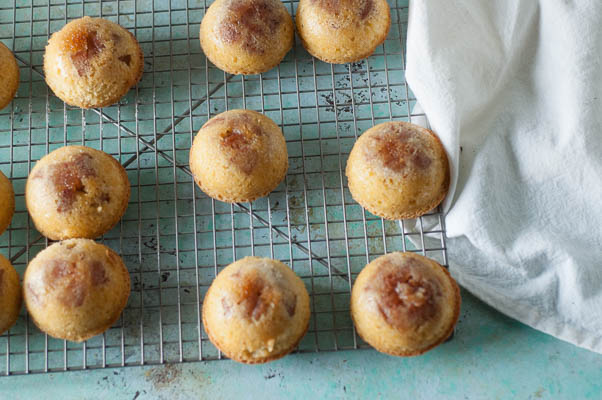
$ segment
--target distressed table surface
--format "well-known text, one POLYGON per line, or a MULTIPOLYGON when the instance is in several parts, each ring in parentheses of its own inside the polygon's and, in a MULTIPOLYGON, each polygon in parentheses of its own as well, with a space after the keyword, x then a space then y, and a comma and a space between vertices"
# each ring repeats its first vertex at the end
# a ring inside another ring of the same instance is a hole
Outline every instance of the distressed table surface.
POLYGON ((228 361, 216 361, 149 367, 136 367, 1 378, 0 398, 15 399, 38 398, 42 392, 46 398, 77 399, 113 398, 120 399, 260 398, 264 399, 279 398, 402 398, 425 399, 447 398, 472 399, 600 399, 602 395, 602 355, 586 351, 538 332, 500 314, 463 291, 464 305, 454 340, 420 357, 408 359, 399 359, 383 355, 371 350, 345 351, 315 354, 294 354, 267 365, 247 366, 228 361))

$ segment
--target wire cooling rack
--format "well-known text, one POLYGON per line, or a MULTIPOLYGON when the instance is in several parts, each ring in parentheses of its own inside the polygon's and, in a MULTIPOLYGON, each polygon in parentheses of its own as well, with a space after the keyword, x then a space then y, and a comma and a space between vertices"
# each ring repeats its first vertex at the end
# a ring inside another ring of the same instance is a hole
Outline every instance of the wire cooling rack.
MULTIPOLYGON (((0 40, 13 50, 20 66, 21 80, 16 99, 0 113, 0 169, 12 180, 16 195, 16 211, 10 229, 0 237, 0 248, 22 276, 27 263, 49 243, 35 229, 25 209, 24 191, 27 175, 37 160, 56 148, 70 144, 81 144, 104 150, 118 159, 127 170, 132 187, 131 203, 121 222, 100 240, 121 254, 132 277, 132 293, 121 319, 105 333, 80 344, 54 339, 38 331, 23 309, 16 325, 0 337, 0 374, 4 375, 217 359, 222 358, 203 330, 200 304, 217 271, 247 254, 276 258, 290 265, 304 281, 311 296, 312 317, 309 330, 296 351, 313 352, 369 347, 356 335, 348 310, 352 282, 362 268, 375 257, 394 250, 418 251, 446 265, 444 225, 439 211, 414 220, 387 222, 363 210, 350 196, 344 172, 347 156, 359 134, 377 123, 392 120, 412 120, 415 101, 404 79, 405 34, 407 27, 407 0, 391 0, 392 25, 387 39, 368 60, 345 65, 331 65, 312 59, 296 39, 295 47, 278 67, 260 76, 231 76, 210 65, 201 51, 198 38, 199 24, 210 1, 194 0, 149 1, 3 0, 0 5, 0 40), (188 152, 194 135, 207 119, 224 110, 247 107, 264 113, 282 127, 287 141, 290 165, 286 179, 270 196, 248 204, 228 204, 210 199, 196 187, 188 168, 188 152), (87 111, 65 105, 47 88, 42 74, 43 55, 49 34, 58 30, 70 20, 84 16, 100 16, 121 24, 135 34, 145 54, 145 72, 140 83, 116 105, 87 111), (425 247, 425 235, 441 238, 437 247, 425 247)), ((285 1, 286 8, 294 15, 297 1, 285 1)))

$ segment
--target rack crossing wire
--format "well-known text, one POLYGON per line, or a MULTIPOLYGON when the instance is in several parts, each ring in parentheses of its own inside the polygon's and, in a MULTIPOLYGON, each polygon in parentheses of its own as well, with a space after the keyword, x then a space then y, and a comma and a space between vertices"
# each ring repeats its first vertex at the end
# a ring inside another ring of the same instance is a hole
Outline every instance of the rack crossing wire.
MULTIPOLYGON (((327 351, 368 347, 356 334, 349 313, 349 298, 353 280, 365 264, 379 255, 396 250, 417 251, 447 265, 443 220, 439 210, 416 220, 384 221, 363 210, 350 196, 344 173, 346 158, 359 134, 375 124, 390 120, 412 120, 415 101, 404 79, 405 34, 407 27, 407 0, 390 0, 392 23, 388 38, 368 60, 346 65, 331 65, 312 59, 296 39, 296 45, 278 67, 260 76, 229 76, 207 62, 198 42, 199 23, 211 1, 193 0, 148 1, 50 0, 4 0, 0 5, 0 40, 14 51, 22 75, 17 97, 0 115, 0 169, 12 180, 16 195, 16 212, 9 230, 0 237, 0 251, 9 258, 22 277, 26 264, 49 243, 34 228, 25 208, 24 189, 27 175, 37 160, 54 149, 73 143, 101 149, 116 157, 126 168, 133 189, 129 207, 122 221, 100 240, 121 254, 132 276, 132 293, 121 319, 105 333, 80 344, 54 339, 38 331, 23 309, 16 325, 0 337, 0 375, 221 359, 202 327, 200 303, 218 270, 247 254, 277 258, 290 265, 305 282, 311 296, 312 316, 308 333, 297 348, 301 352, 327 351), (250 204, 228 204, 210 199, 196 187, 188 168, 188 152, 194 135, 206 120, 224 110, 247 107, 264 113, 282 127, 287 141, 290 166, 286 179, 270 196, 250 204), (69 21, 86 15, 99 16, 117 22, 135 34, 145 54, 145 72, 140 83, 116 105, 88 111, 66 105, 52 94, 44 82, 42 70, 44 48, 49 36, 69 21), (437 247, 425 247, 425 234, 441 238, 437 247)), ((284 0, 292 16, 298 3, 284 0)))

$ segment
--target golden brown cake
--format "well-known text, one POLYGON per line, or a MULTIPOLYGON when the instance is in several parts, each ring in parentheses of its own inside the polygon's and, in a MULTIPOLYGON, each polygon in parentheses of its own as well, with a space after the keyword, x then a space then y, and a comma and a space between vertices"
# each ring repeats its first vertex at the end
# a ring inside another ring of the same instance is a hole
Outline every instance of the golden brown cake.
POLYGON ((0 73, 0 110, 6 107, 13 99, 18 89, 19 83, 20 72, 15 58, 11 51, 0 41, 0 71, 3 73, 0 73))
POLYGON ((295 348, 307 330, 310 316, 309 297, 303 282, 292 270, 280 261, 266 258, 247 257, 229 265, 220 272, 211 285, 204 299, 202 312, 204 327, 212 343, 230 358, 239 362, 250 364, 263 363, 283 357, 295 348))
POLYGON ((13 188, 11 181, 0 171, 0 234, 2 234, 10 224, 14 213, 15 207, 15 200, 13 188))
POLYGON ((56 338, 79 342, 86 340, 107 330, 118 319, 127 303, 130 291, 130 280, 128 272, 121 258, 113 251, 107 247, 87 239, 71 239, 53 244, 38 254, 29 264, 25 272, 23 283, 25 304, 32 319, 41 330, 56 338))
POLYGON ((294 25, 291 17, 286 8, 280 0, 216 0, 209 8, 201 23, 200 32, 200 41, 202 49, 209 60, 219 68, 231 74, 257 74, 265 72, 278 65, 292 47, 294 36, 294 25))
POLYGON ((69 23, 50 37, 44 56, 44 71, 47 84, 60 99, 69 104, 83 108, 103 107, 115 103, 129 91, 141 78, 144 65, 142 51, 135 37, 128 31, 116 23, 100 18, 91 18, 86 16, 69 23))
POLYGON ((21 293, 21 287, 19 281, 19 276, 9 261, 4 256, 0 255, 0 334, 4 333, 7 330, 17 321, 21 307, 22 298, 21 293))
POLYGON ((404 122, 388 122, 377 125, 363 133, 353 147, 347 163, 346 172, 350 192, 357 202, 372 213, 387 219, 400 219, 415 218, 436 207, 445 197, 449 187, 450 175, 447 155, 438 137, 432 132, 419 126, 404 122))
POLYGON ((383 43, 387 36, 390 25, 390 9, 386 0, 300 0, 297 8, 296 19, 297 29, 303 45, 310 54, 319 59, 329 63, 342 64, 361 60, 371 55, 378 46, 383 43))
POLYGON ((205 193, 214 198, 226 202, 249 202, 269 194, 284 179, 288 166, 288 156, 285 139, 279 127, 269 118, 257 112, 248 110, 232 110, 218 115, 206 122, 195 137, 190 153, 190 167, 196 182, 205 193))
POLYGON ((71 238, 95 238, 107 232, 117 223, 126 210, 130 195, 130 184, 125 169, 111 156, 101 151, 83 146, 66 146, 55 150, 38 161, 28 177, 25 196, 27 208, 36 227, 43 235, 53 240, 61 240, 71 238))
POLYGON ((396 252, 379 257, 367 265, 358 276, 353 287, 351 297, 351 314, 358 334, 378 351, 397 356, 413 356, 421 354, 435 347, 450 336, 459 316, 461 298, 458 286, 447 270, 433 260, 417 254, 396 252))

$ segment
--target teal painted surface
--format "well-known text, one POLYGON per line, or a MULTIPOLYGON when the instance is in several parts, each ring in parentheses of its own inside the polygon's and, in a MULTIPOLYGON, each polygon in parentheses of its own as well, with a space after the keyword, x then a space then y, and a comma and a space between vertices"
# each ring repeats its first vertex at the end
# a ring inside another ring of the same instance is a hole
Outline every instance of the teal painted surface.
POLYGON ((259 366, 247 366, 228 361, 215 361, 152 367, 139 367, 0 378, 0 397, 8 399, 42 398, 75 399, 111 398, 116 399, 190 399, 199 398, 222 399, 238 398, 242 399, 311 398, 391 398, 432 399, 442 398, 463 399, 600 399, 602 395, 602 355, 583 350, 538 332, 501 315, 468 294, 463 292, 464 305, 456 334, 453 340, 420 357, 403 359, 386 356, 371 350, 294 354, 275 362, 259 366))

